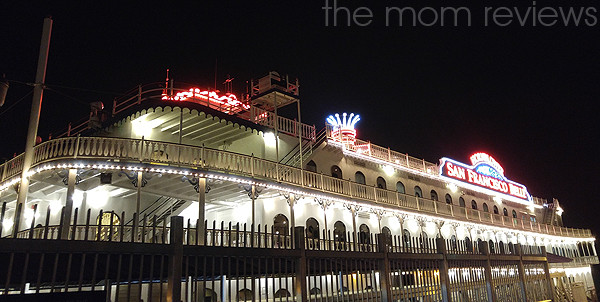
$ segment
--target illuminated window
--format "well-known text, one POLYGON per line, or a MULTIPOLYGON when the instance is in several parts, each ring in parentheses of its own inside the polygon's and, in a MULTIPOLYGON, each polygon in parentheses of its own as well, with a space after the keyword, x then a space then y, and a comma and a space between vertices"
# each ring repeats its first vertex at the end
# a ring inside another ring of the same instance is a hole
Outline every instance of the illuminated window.
POLYGON ((497 206, 495 205, 494 204, 493 210, 494 214, 498 215, 499 214, 499 210, 497 206))
POLYGON ((462 197, 460 197, 459 200, 459 206, 462 207, 466 207, 464 198, 462 197))
POLYGON ((452 197, 448 194, 445 195, 445 200, 447 204, 452 204, 452 197))
POLYGON ((289 223, 288 219, 285 215, 281 214, 279 214, 274 217, 274 223, 273 227, 274 229, 274 233, 277 235, 288 235, 289 233, 289 223))
POLYGON ((362 172, 358 171, 355 174, 355 182, 361 184, 365 185, 366 184, 366 180, 364 174, 362 172))
POLYGON ((477 210, 478 206, 477 208, 477 204, 475 200, 472 200, 471 205, 472 209, 473 209, 477 210))
POLYGON ((415 194, 415 196, 420 197, 424 196, 423 195, 421 188, 419 186, 415 186, 414 188, 415 194))
POLYGON ((435 190, 431 190, 430 192, 430 196, 432 200, 437 201, 438 201, 438 195, 436 191, 435 190))
POLYGON ((336 244, 336 249, 341 250, 345 249, 344 248, 344 244, 346 243, 346 228, 344 223, 340 221, 336 221, 334 225, 334 229, 333 233, 334 237, 334 241, 336 244))
POLYGON ((113 212, 103 212, 102 215, 97 217, 97 224, 101 224, 100 233, 100 240, 115 240, 119 237, 118 226, 121 224, 119 216, 113 212), (112 233, 112 238, 108 239, 111 237, 111 231, 112 233))
POLYGON ((339 178, 337 179, 342 179, 342 171, 338 166, 334 165, 331 168, 331 173, 332 177, 339 178))
POLYGON ((386 189, 386 182, 382 177, 378 177, 376 181, 377 185, 378 188, 382 189, 386 189))
POLYGON ((396 188, 397 192, 402 193, 404 194, 405 192, 405 187, 403 183, 399 181, 396 184, 396 188))
POLYGON ((487 203, 483 203, 483 211, 485 212, 489 212, 489 209, 487 203))
POLYGON ((312 160, 310 161, 306 164, 306 170, 308 171, 315 172, 316 174, 317 170, 317 166, 316 163, 312 160))
POLYGON ((506 208, 503 208, 503 214, 504 216, 508 216, 508 212, 506 208))

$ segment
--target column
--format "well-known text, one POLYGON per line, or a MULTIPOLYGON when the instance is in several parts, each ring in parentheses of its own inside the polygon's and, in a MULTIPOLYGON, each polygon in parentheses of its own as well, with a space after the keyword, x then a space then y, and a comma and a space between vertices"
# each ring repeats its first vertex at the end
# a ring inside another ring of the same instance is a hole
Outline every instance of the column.
POLYGON ((205 214, 206 192, 206 178, 199 178, 198 181, 198 220, 196 228, 196 232, 199 233, 197 237, 199 241, 197 244, 204 245, 205 233, 205 214))
POLYGON ((73 198, 77 177, 77 169, 69 169, 67 177, 67 193, 65 206, 64 210, 62 214, 62 221, 61 230, 59 235, 59 239, 67 240, 69 236, 70 225, 71 217, 73 210, 73 198))

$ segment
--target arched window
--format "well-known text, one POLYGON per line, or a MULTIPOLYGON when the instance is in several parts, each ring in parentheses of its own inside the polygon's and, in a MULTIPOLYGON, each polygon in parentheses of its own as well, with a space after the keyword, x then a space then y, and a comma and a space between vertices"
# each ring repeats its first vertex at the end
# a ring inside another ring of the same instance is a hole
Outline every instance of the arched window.
POLYGON ((316 295, 321 294, 321 289, 317 287, 312 287, 314 288, 310 289, 310 294, 312 295, 316 295))
POLYGON ((284 236, 289 234, 289 223, 288 219, 285 215, 281 214, 277 214, 274 218, 273 230, 274 234, 279 235, 284 235, 284 236))
POLYGON ((499 210, 497 206, 495 205, 494 204, 493 210, 494 214, 498 215, 499 214, 499 210))
POLYGON ((420 197, 424 196, 423 195, 421 188, 419 186, 415 186, 414 188, 415 194, 415 196, 420 197))
POLYGON ((445 200, 447 204, 452 204, 452 197, 448 194, 445 195, 445 200))
POLYGON ((291 296, 290 292, 286 289, 280 288, 282 289, 276 290, 278 291, 274 294, 274 298, 279 298, 279 299, 288 297, 292 297, 291 296))
POLYGON ((450 244, 451 242, 450 248, 453 250, 457 250, 457 239, 455 235, 452 235, 450 238, 450 244))
POLYGON ((472 209, 473 209, 477 210, 478 206, 477 208, 477 204, 475 200, 472 200, 471 205, 472 209))
POLYGON ((385 225, 382 229, 382 234, 386 234, 386 243, 390 248, 392 245, 392 237, 391 230, 386 226, 385 225))
POLYGON ((499 241, 499 250, 500 254, 504 254, 506 253, 505 248, 503 241, 499 241))
POLYGON ((473 251, 473 246, 471 241, 469 237, 465 237, 465 244, 466 250, 470 252, 473 251))
POLYGON ((317 170, 317 166, 316 163, 312 160, 310 161, 306 164, 306 170, 308 171, 315 172, 316 174, 317 170))
POLYGON ((427 248, 429 247, 428 240, 428 236, 426 232, 424 231, 422 231, 420 236, 419 238, 419 242, 420 248, 427 248))
POLYGON ((487 203, 483 203, 483 211, 485 212, 489 212, 489 209, 487 203))
POLYGON ((358 171, 355 174, 355 182, 361 184, 365 185, 366 184, 366 180, 364 174, 362 172, 358 171))
POLYGON ((251 290, 245 288, 241 290, 238 293, 237 301, 252 301, 253 299, 253 294, 251 290))
POLYGON ((342 174, 342 170, 336 165, 333 165, 331 168, 331 173, 332 177, 339 178, 337 179, 341 179, 343 178, 342 174))
POLYGON ((346 242, 346 228, 344 223, 340 221, 336 221, 334 225, 334 232, 333 230, 334 238, 334 242, 336 242, 336 249, 340 250, 344 249, 344 245, 346 242))
POLYGON ((517 214, 515 210, 512 210, 512 214, 513 218, 517 218, 517 214))
POLYGON ((387 188, 386 186, 386 182, 384 178, 380 176, 381 177, 377 177, 376 182, 377 187, 381 189, 385 189, 387 188))
POLYGON ((402 237, 404 247, 411 247, 411 236, 410 232, 406 229, 404 229, 402 237))
POLYGON ((319 229, 319 225, 318 221, 314 218, 310 217, 312 218, 307 219, 306 224, 306 235, 308 239, 319 239, 320 237, 319 229))
POLYGON ((489 252, 491 253, 495 253, 495 249, 494 242, 490 239, 488 242, 489 248, 489 252))
POLYGON ((508 212, 506 208, 503 208, 503 214, 504 216, 508 216, 508 212))
POLYGON ((396 188, 397 192, 402 193, 404 194, 405 192, 405 187, 403 183, 399 181, 396 184, 396 188))
POLYGON ((459 206, 462 207, 466 207, 464 198, 462 197, 460 197, 459 200, 459 206))
POLYGON ((112 240, 116 240, 119 236, 119 228, 114 226, 120 225, 120 218, 116 213, 111 211, 112 212, 103 212, 102 215, 97 217, 97 224, 101 225, 100 232, 100 240, 105 241, 103 240, 108 240, 111 235, 111 227, 112 229, 112 240))
POLYGON ((432 200, 437 201, 438 201, 438 195, 436 191, 435 190, 431 190, 430 192, 430 196, 432 200))
POLYGON ((359 226, 359 230, 358 239, 360 245, 361 243, 361 250, 365 251, 369 250, 369 247, 364 245, 368 245, 370 242, 370 232, 369 228, 366 224, 362 224, 359 226))

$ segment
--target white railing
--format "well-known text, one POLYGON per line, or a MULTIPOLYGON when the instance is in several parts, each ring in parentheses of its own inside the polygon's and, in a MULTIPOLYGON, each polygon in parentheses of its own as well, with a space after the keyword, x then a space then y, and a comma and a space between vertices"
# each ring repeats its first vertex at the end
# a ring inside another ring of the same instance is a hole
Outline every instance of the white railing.
MULTIPOLYGON (((343 148, 361 155, 370 157, 404 167, 415 171, 432 175, 439 175, 439 169, 436 164, 427 162, 423 159, 420 159, 395 151, 370 143, 372 142, 357 139, 353 145, 345 144, 343 148)), ((326 127, 326 132, 327 138, 339 142, 341 138, 332 136, 332 127, 327 124, 326 127)))
MULTIPOLYGON (((420 211, 467 221, 474 221, 517 229, 561 236, 580 237, 592 237, 591 230, 566 228, 530 222, 462 207, 428 199, 412 196, 394 191, 383 189, 308 171, 252 156, 208 148, 136 139, 97 137, 68 137, 47 141, 35 146, 33 167, 60 159, 101 159, 118 162, 122 165, 126 162, 145 163, 159 163, 188 168, 197 168, 212 171, 222 172, 292 185, 312 190, 316 190, 342 197, 366 201, 381 205, 420 211)), ((21 173, 23 156, 19 155, 0 166, 2 173, 0 187, 21 173)))

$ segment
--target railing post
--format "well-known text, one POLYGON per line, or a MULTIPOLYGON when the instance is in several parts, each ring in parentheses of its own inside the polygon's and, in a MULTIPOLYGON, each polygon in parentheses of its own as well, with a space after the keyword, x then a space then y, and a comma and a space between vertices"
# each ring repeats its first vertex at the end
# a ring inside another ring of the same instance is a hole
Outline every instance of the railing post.
POLYGON ((378 242, 377 241, 378 252, 382 255, 377 258, 380 277, 381 295, 381 301, 385 302, 389 302, 393 301, 391 290, 391 284, 390 280, 391 270, 389 258, 389 248, 386 243, 392 240, 388 238, 389 234, 385 233, 381 233, 377 236, 378 242))
POLYGON ((253 152, 251 155, 251 176, 253 177, 255 176, 254 172, 255 166, 255 158, 253 152))
POLYGON ((73 159, 74 158, 76 159, 78 154, 80 142, 80 134, 77 135, 76 143, 74 153, 73 159))
POLYGON ((440 237, 436 239, 437 241, 437 253, 442 255, 443 259, 439 261, 440 284, 441 286, 442 301, 446 301, 451 302, 450 285, 450 281, 448 272, 449 264, 448 266, 447 254, 446 241, 440 237))
POLYGON ((142 90, 142 86, 140 85, 138 85, 138 99, 137 104, 141 104, 141 98, 142 90))
POLYGON ((486 257, 484 271, 485 271, 486 289, 488 298, 488 302, 496 302, 497 299, 494 286, 493 286, 491 270, 491 263, 490 256, 489 247, 485 241, 481 241, 479 244, 479 249, 486 257))
POLYGON ((515 247, 514 245, 517 256, 519 256, 518 268, 519 276, 519 283, 521 294, 523 298, 523 301, 528 301, 527 297, 527 293, 525 285, 525 274, 523 262, 523 255, 522 246, 521 244, 516 244, 515 247))
POLYGON ((296 262, 296 276, 294 292, 294 296, 296 297, 296 301, 301 302, 308 301, 307 288, 307 267, 306 252, 304 231, 304 227, 294 227, 294 248, 300 252, 300 258, 296 262))
POLYGON ((5 160, 2 176, 0 179, 0 180, 4 181, 4 180, 6 177, 7 172, 8 164, 7 165, 8 160, 5 160))
POLYGON ((167 302, 177 302, 181 301, 181 282, 182 274, 183 252, 183 217, 179 216, 172 216, 171 219, 170 232, 169 234, 171 251, 170 250, 168 265, 168 275, 167 298, 167 302))

